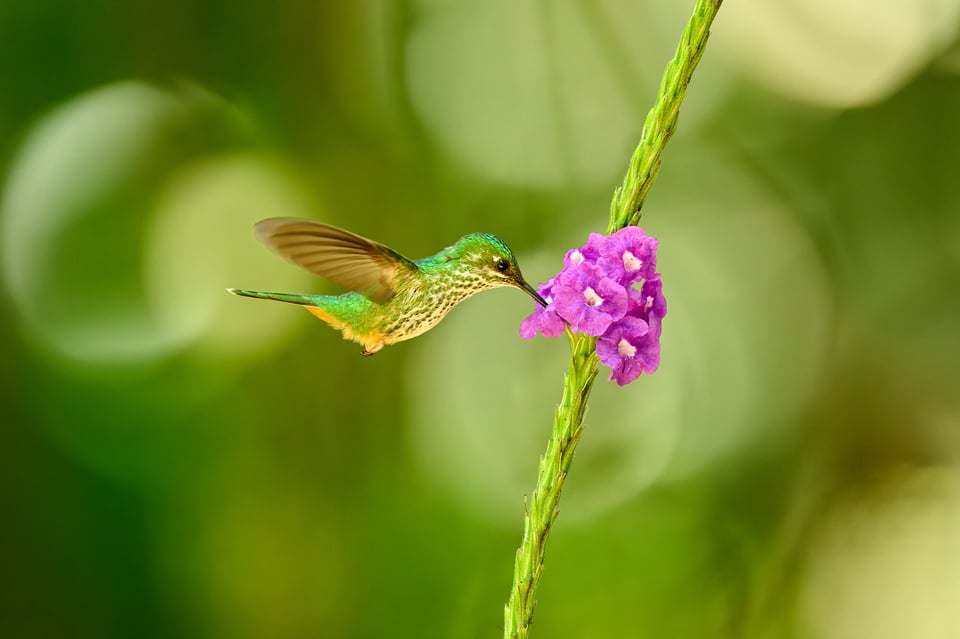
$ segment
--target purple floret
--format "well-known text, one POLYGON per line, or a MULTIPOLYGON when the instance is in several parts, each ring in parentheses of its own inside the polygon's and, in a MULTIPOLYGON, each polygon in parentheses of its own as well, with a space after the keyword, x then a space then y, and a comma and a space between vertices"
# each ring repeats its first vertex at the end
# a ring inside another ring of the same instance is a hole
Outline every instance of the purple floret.
POLYGON ((628 316, 611 326, 609 331, 597 341, 596 350, 600 361, 613 369, 609 378, 622 386, 634 380, 642 373, 653 373, 659 367, 660 351, 659 343, 660 321, 658 317, 650 324, 640 318, 628 316))
POLYGON ((538 286, 538 291, 547 303, 546 307, 536 306, 534 312, 522 321, 520 328, 520 334, 523 339, 529 339, 533 337, 539 332, 545 337, 554 337, 563 333, 567 323, 559 316, 553 303, 552 290, 556 277, 547 282, 538 286))
POLYGON ((601 269, 587 262, 583 262, 578 266, 561 272, 552 291, 558 315, 569 323, 573 331, 595 336, 603 335, 611 323, 625 316, 628 306, 628 296, 625 288, 612 279, 605 276, 601 269))
POLYGON ((656 258, 657 240, 648 236, 638 227, 629 226, 607 237, 606 242, 601 248, 597 264, 607 275, 625 286, 636 283, 653 276, 656 268, 656 258))

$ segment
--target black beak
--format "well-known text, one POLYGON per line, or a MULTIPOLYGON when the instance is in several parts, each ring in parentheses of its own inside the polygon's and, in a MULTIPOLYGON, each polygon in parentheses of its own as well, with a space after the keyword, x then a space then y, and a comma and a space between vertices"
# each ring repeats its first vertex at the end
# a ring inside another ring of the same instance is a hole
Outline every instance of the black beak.
POLYGON ((524 280, 520 279, 518 283, 519 287, 526 292, 539 304, 544 307, 548 304, 541 296, 536 289, 524 280))

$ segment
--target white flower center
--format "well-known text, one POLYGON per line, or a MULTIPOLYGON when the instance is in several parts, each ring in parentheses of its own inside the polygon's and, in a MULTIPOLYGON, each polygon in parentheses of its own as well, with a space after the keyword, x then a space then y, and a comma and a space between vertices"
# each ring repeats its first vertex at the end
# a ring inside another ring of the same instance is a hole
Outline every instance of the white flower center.
POLYGON ((651 309, 654 303, 654 297, 652 296, 647 296, 646 301, 644 305, 644 310, 647 311, 651 309))
POLYGON ((629 251, 624 251, 622 258, 625 271, 630 272, 639 270, 642 266, 642 261, 636 257, 629 251))
POLYGON ((631 344, 623 337, 618 344, 617 352, 620 356, 626 358, 633 358, 636 353, 636 347, 631 344))
POLYGON ((592 287, 588 287, 584 290, 583 294, 587 307, 594 307, 602 304, 604 300, 596 293, 592 287))
POLYGON ((576 266, 581 264, 584 260, 582 253, 578 250, 574 250, 570 257, 571 263, 576 266))

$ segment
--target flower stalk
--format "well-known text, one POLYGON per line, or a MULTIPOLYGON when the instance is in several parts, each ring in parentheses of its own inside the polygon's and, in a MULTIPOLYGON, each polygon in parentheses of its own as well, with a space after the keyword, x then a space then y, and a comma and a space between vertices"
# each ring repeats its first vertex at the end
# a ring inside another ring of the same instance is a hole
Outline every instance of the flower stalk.
POLYGON ((660 170, 662 152, 676 128, 680 107, 693 73, 704 52, 713 20, 723 0, 697 0, 693 12, 682 34, 675 56, 667 65, 664 71, 655 104, 647 114, 639 143, 630 160, 623 184, 617 188, 611 203, 607 234, 639 222, 641 207, 660 170))
MULTIPOLYGON (((582 433, 586 404, 598 371, 598 360, 595 337, 581 333, 574 334, 567 328, 571 351, 569 366, 564 378, 563 393, 555 414, 553 429, 545 452, 540 460, 537 484, 526 505, 523 538, 516 555, 513 582, 504 613, 504 639, 525 639, 533 620, 536 592, 543 570, 545 547, 549 533, 558 516, 561 491, 582 433)), ((630 161, 623 183, 614 193, 607 230, 608 235, 638 222, 643 202, 659 171, 663 149, 676 128, 680 106, 693 73, 704 51, 712 22, 723 0, 697 0, 692 14, 683 33, 676 53, 665 69, 655 105, 647 115, 639 143, 630 161)))
POLYGON ((558 505, 562 487, 573 458, 573 453, 582 433, 582 423, 588 397, 598 371, 594 337, 583 334, 574 334, 568 328, 566 332, 570 342, 571 357, 565 377, 562 399, 555 412, 553 430, 545 452, 540 460, 537 486, 525 506, 526 511, 523 539, 516 555, 513 585, 505 611, 505 638, 526 638, 536 604, 535 595, 543 569, 543 556, 548 535, 559 511, 558 505))

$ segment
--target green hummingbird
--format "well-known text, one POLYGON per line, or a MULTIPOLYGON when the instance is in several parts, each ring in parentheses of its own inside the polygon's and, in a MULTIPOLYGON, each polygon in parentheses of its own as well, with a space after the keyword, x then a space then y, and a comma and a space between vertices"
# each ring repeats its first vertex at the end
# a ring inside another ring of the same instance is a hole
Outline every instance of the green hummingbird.
POLYGON ((381 244, 337 227, 302 219, 281 217, 265 219, 254 226, 255 235, 271 250, 288 261, 350 290, 343 295, 305 295, 226 289, 236 295, 299 304, 351 340, 363 345, 362 355, 372 355, 387 345, 416 337, 432 328, 457 304, 480 291, 510 285, 524 290, 543 307, 547 303, 523 277, 512 252, 502 240, 493 235, 480 233, 466 235, 451 246, 429 257, 412 260, 381 244))

